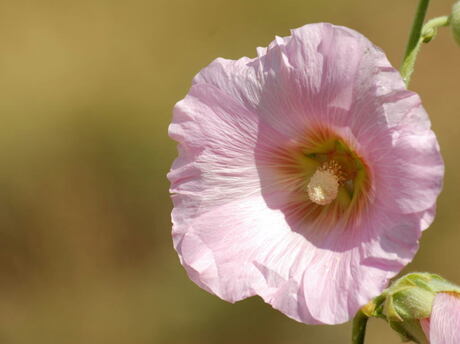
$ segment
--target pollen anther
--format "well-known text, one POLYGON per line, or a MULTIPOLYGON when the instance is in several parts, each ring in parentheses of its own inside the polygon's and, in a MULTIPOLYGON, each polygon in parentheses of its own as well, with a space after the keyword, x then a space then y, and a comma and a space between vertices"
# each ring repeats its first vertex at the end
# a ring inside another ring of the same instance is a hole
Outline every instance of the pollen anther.
POLYGON ((343 181, 343 175, 339 164, 333 160, 331 160, 318 168, 310 179, 307 188, 308 196, 311 201, 319 205, 327 205, 336 199, 340 185, 343 181))

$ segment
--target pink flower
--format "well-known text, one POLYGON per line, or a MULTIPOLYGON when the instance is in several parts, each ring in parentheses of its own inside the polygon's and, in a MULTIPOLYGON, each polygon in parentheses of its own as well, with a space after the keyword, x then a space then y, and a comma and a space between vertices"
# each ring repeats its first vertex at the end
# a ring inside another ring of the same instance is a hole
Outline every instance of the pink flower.
POLYGON ((293 30, 291 37, 277 38, 267 48, 258 48, 258 57, 233 60, 217 59, 197 75, 187 96, 176 105, 169 135, 179 143, 179 154, 169 174, 174 208, 172 213, 174 246, 190 278, 201 287, 225 300, 233 302, 259 294, 265 301, 292 318, 307 323, 341 323, 349 320, 357 310, 385 288, 389 279, 399 272, 414 257, 421 232, 433 221, 436 200, 441 188, 444 167, 435 136, 430 129, 430 122, 417 94, 407 90, 397 70, 391 67, 384 53, 362 35, 347 28, 325 24, 312 24, 293 30))
POLYGON ((430 318, 422 319, 420 322, 427 338, 429 339, 430 344, 456 344, 460 343, 460 295, 453 293, 440 293, 435 296, 432 311, 430 318))

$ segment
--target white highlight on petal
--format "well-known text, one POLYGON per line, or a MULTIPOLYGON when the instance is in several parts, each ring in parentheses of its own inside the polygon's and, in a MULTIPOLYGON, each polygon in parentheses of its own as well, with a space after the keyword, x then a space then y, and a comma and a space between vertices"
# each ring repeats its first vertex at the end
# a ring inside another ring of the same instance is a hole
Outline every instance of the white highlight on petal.
POLYGON ((340 178, 337 174, 334 168, 328 168, 320 167, 313 175, 310 180, 307 189, 308 195, 311 201, 319 205, 326 205, 330 203, 337 198, 338 191, 340 178))

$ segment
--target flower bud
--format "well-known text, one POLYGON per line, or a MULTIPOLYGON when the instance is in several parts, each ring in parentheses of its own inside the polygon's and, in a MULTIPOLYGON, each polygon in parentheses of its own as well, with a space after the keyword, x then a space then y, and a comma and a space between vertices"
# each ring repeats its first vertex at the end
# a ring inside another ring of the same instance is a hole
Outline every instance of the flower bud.
POLYGON ((460 44, 460 1, 458 1, 453 5, 452 12, 450 19, 450 23, 454 37, 458 44, 460 44))
POLYGON ((438 294, 460 295, 460 288, 452 284, 438 275, 427 273, 411 273, 401 278, 396 281, 378 297, 373 301, 371 306, 366 306, 367 313, 363 310, 366 315, 382 318, 386 320, 394 330, 398 332, 404 341, 412 340, 417 343, 428 343, 427 325, 432 314, 435 299, 438 294))

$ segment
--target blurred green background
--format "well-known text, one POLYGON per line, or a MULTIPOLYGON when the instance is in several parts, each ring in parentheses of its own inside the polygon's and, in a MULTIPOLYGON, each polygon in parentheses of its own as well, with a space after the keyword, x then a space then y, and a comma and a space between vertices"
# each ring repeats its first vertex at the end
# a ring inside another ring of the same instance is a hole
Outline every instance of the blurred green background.
MULTIPOLYGON (((339 1, 276 0, 262 1, 238 0, 152 0, 2 1, 0 7, 0 341, 5 344, 40 343, 98 343, 127 344, 162 343, 266 343, 347 343, 350 333, 349 324, 332 327, 303 325, 289 319, 256 298, 231 305, 203 291, 188 280, 172 247, 168 183, 165 176, 176 154, 175 144, 166 135, 173 105, 186 94, 193 76, 216 57, 236 58, 255 55, 256 46, 265 46, 277 35, 288 35, 289 29, 313 22, 326 21, 348 26, 361 32, 385 50, 393 64, 399 65, 417 1, 339 1)), ((421 94, 439 138, 447 168, 444 190, 438 204, 438 215, 434 225, 425 233, 419 255, 406 271, 425 270, 439 273, 459 284, 460 166, 458 150, 460 143, 460 47, 456 47, 447 29, 442 29, 437 39, 421 53, 411 87, 421 94)), ((368 343, 398 343, 399 339, 380 321, 372 320, 368 334, 368 343)), ((449 13, 451 1, 434 0, 429 13, 431 17, 449 13)))

